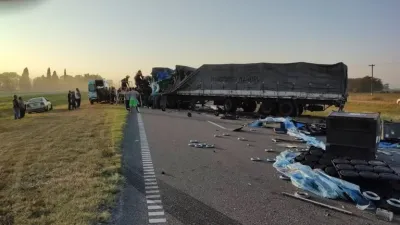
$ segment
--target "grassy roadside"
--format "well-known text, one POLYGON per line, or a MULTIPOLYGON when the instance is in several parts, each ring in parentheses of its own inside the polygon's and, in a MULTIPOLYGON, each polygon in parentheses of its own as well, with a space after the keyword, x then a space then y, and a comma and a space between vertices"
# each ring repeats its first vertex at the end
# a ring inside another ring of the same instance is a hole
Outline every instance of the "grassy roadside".
MULTIPOLYGON (((400 121, 400 106, 396 105, 396 99, 400 98, 400 94, 392 93, 376 93, 372 96, 366 92, 361 94, 350 94, 348 101, 345 107, 345 111, 354 112, 380 112, 383 119, 398 121, 400 121)), ((306 112, 305 115, 323 116, 327 116, 334 108, 327 110, 323 112, 306 112)))
MULTIPOLYGON (((62 105, 65 99, 64 95, 47 96, 56 105, 54 111, 38 114, 31 114, 22 120, 14 121, 12 117, 12 112, 6 112, 6 117, 0 118, 0 134, 1 138, 0 147, 0 224, 19 224, 23 225, 44 224, 89 224, 99 221, 105 221, 109 218, 108 207, 113 203, 115 195, 119 190, 122 178, 120 174, 121 163, 120 146, 127 112, 122 106, 102 105, 98 104, 90 105, 84 102, 81 109, 69 112, 66 105, 62 105)), ((0 108, 3 102, 9 103, 0 97, 0 108)))

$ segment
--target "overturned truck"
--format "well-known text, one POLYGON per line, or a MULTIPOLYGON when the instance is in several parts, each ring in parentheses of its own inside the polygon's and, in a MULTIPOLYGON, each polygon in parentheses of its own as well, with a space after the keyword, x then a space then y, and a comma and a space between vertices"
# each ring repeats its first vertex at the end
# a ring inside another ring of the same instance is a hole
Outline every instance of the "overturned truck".
POLYGON ((299 62, 300 63, 287 63, 283 64, 267 63, 241 64, 203 65, 199 68, 195 69, 189 67, 177 66, 173 78, 169 84, 160 94, 160 107, 173 108, 183 106, 194 108, 196 104, 212 101, 214 105, 221 105, 226 112, 234 112, 240 107, 246 112, 254 112, 259 104, 259 113, 266 115, 297 116, 302 114, 305 110, 314 111, 323 111, 330 106, 335 106, 342 110, 347 100, 347 66, 342 63, 328 65, 299 62))

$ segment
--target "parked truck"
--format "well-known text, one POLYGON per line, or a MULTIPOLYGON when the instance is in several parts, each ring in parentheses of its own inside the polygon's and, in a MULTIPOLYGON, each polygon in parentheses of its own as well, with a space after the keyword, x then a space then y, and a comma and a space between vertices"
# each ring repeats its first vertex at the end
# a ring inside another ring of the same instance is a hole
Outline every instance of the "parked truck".
POLYGON ((300 62, 283 64, 269 63, 203 65, 197 69, 177 65, 175 71, 166 83, 164 88, 157 93, 160 97, 160 108, 173 108, 187 105, 192 109, 197 104, 212 101, 214 105, 222 106, 226 112, 235 112, 238 108, 242 108, 244 112, 254 112, 259 105, 259 113, 266 115, 299 116, 306 110, 311 111, 323 111, 330 106, 335 106, 342 110, 347 100, 347 66, 343 63, 329 65, 300 62))

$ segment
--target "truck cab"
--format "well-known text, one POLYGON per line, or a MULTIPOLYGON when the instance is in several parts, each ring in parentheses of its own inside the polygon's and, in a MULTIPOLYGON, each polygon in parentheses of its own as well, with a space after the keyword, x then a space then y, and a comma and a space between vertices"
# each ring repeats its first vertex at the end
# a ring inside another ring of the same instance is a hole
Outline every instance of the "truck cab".
POLYGON ((88 81, 88 97, 91 104, 95 103, 93 102, 98 102, 109 101, 110 99, 110 89, 108 84, 105 80, 101 79, 97 79, 99 80, 92 80, 88 81))

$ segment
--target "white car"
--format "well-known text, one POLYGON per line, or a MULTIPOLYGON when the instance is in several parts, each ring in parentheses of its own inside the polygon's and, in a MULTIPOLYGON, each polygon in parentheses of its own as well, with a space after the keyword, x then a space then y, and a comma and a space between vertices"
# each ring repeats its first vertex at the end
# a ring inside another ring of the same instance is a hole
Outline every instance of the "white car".
POLYGON ((47 99, 43 97, 37 97, 29 100, 25 103, 26 105, 26 112, 28 113, 37 112, 41 112, 48 111, 53 109, 52 103, 47 99))

